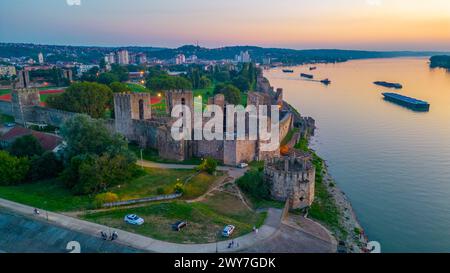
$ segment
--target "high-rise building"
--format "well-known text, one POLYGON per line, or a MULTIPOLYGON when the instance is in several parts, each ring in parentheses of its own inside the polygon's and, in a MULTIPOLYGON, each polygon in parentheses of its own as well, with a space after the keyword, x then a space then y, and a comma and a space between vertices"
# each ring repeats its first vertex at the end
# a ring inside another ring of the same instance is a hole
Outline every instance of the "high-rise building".
POLYGON ((147 58, 146 54, 142 53, 138 53, 136 57, 138 65, 139 64, 146 64, 147 62, 147 58))
POLYGON ((250 55, 248 51, 241 51, 239 55, 238 55, 236 59, 237 59, 237 62, 247 63, 251 62, 251 60, 250 55))
POLYGON ((178 64, 182 64, 186 63, 186 58, 184 54, 178 54, 175 58, 175 63, 178 64))
POLYGON ((129 54, 127 50, 121 50, 117 52, 117 59, 119 64, 124 65, 128 65, 129 63, 129 54))
POLYGON ((39 64, 42 64, 40 65, 44 64, 44 57, 42 52, 41 51, 38 55, 38 60, 39 64))
POLYGON ((105 56, 105 62, 108 64, 112 64, 116 62, 116 58, 115 53, 110 53, 106 55, 105 56))

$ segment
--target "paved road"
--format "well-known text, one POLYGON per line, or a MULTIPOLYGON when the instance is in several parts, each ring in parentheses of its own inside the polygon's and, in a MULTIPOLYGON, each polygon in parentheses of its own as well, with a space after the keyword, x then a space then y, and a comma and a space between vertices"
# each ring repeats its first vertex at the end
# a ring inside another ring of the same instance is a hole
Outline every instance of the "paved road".
MULTIPOLYGON (((252 233, 234 239, 234 241, 239 243, 239 248, 228 249, 229 241, 224 241, 216 243, 202 244, 179 244, 162 241, 143 236, 125 231, 115 229, 119 235, 118 243, 131 248, 149 252, 176 253, 205 253, 224 252, 232 252, 243 251, 259 242, 269 238, 277 231, 276 223, 281 221, 281 210, 277 209, 269 209, 268 213, 268 217, 265 224, 260 228, 258 233, 252 233)), ((48 212, 48 223, 62 228, 96 237, 98 237, 101 231, 112 230, 109 227, 93 223, 52 212, 48 212)), ((0 198, 0 206, 15 213, 23 215, 27 217, 34 217, 42 221, 47 221, 47 212, 44 211, 38 216, 33 215, 33 207, 28 206, 6 200, 0 198)), ((103 241, 99 238, 99 243, 103 241)))
MULTIPOLYGON (((146 167, 150 168, 171 169, 193 169, 197 167, 199 165, 191 165, 173 164, 159 163, 143 160, 137 160, 137 165, 146 167)), ((231 177, 235 178, 235 179, 240 177, 240 176, 244 175, 247 170, 247 168, 242 169, 242 168, 231 167, 227 166, 219 166, 218 165, 217 170, 223 171, 227 171, 231 177)))

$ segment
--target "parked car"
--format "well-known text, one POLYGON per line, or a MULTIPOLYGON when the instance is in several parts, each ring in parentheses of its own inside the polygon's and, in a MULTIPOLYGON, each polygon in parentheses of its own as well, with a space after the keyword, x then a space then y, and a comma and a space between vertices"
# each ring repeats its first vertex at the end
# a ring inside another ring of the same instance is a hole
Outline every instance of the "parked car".
POLYGON ((248 165, 248 164, 243 162, 239 164, 238 163, 238 167, 243 169, 249 166, 248 165))
POLYGON ((172 229, 175 231, 179 231, 183 228, 187 226, 187 222, 185 221, 177 221, 176 223, 172 224, 172 229))
POLYGON ((8 128, 10 128, 15 127, 15 123, 10 122, 6 122, 5 124, 4 122, 4 126, 8 128))
POLYGON ((223 229, 222 234, 224 237, 230 237, 234 231, 235 230, 235 226, 231 225, 228 225, 223 229))
POLYGON ((130 215, 126 215, 124 219, 125 222, 134 225, 142 225, 144 223, 144 219, 135 214, 128 214, 130 215))

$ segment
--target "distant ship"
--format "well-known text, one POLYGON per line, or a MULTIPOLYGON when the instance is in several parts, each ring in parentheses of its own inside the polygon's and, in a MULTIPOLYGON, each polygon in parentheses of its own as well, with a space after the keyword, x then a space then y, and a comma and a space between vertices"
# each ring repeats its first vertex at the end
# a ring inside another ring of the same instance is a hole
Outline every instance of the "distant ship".
POLYGON ((282 71, 285 73, 294 73, 294 70, 290 69, 283 69, 282 71))
POLYGON ((310 74, 301 73, 300 76, 305 78, 312 79, 314 78, 314 76, 310 74))
POLYGON ((384 99, 393 102, 411 109, 417 111, 428 111, 430 107, 430 105, 428 102, 409 97, 405 96, 395 93, 382 93, 384 97, 384 99))
POLYGON ((374 84, 377 85, 389 88, 400 89, 404 88, 403 87, 401 84, 397 83, 393 83, 382 81, 375 81, 374 84))
POLYGON ((324 79, 320 81, 322 83, 326 85, 332 84, 331 83, 331 81, 327 78, 328 79, 324 79))
POLYGON ((310 67, 309 69, 310 71, 315 70, 318 68, 314 66, 315 67, 310 67))

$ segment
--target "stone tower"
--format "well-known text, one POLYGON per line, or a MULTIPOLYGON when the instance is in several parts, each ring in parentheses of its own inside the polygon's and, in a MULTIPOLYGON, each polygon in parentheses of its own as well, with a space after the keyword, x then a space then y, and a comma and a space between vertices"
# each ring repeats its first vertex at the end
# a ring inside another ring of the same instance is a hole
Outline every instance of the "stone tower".
POLYGON ((193 93, 192 91, 182 90, 171 90, 165 92, 166 104, 166 111, 168 115, 170 115, 173 108, 177 105, 185 105, 190 108, 192 115, 194 112, 194 108, 193 93))
POLYGON ((151 119, 151 97, 149 93, 122 93, 118 94, 114 94, 115 127, 116 131, 131 139, 134 133, 133 130, 133 120, 147 120, 151 119))
POLYGON ((20 124, 25 124, 26 119, 27 120, 25 108, 29 107, 38 106, 40 105, 40 95, 38 89, 30 89, 23 88, 19 89, 14 89, 12 92, 12 111, 16 122, 20 124))
POLYGON ((315 169, 310 155, 296 151, 287 156, 266 161, 265 165, 264 174, 265 180, 269 183, 272 197, 277 200, 281 201, 285 201, 289 199, 290 208, 295 209, 309 207, 313 203, 315 186, 315 169))

